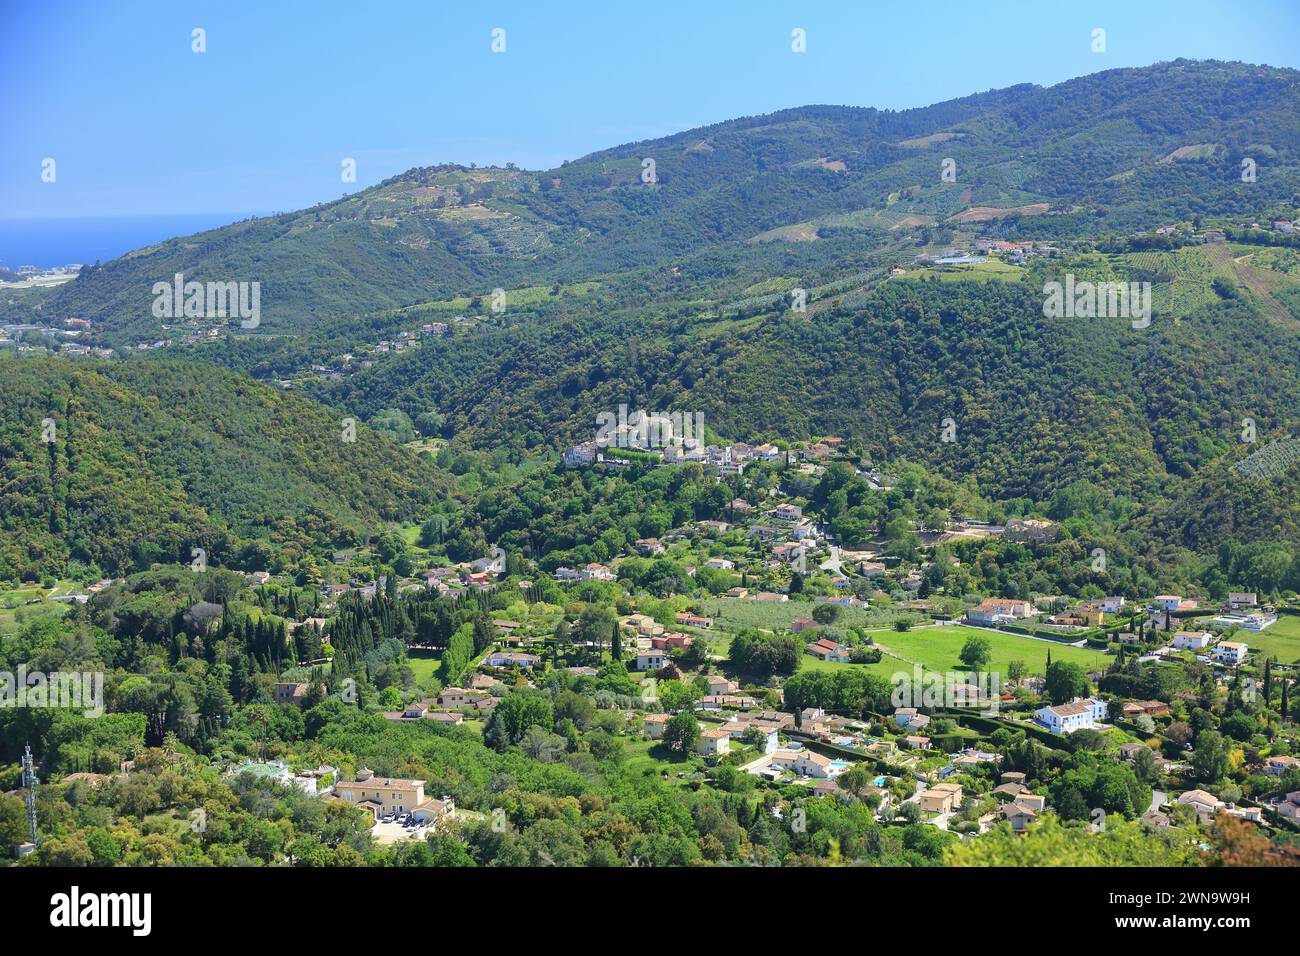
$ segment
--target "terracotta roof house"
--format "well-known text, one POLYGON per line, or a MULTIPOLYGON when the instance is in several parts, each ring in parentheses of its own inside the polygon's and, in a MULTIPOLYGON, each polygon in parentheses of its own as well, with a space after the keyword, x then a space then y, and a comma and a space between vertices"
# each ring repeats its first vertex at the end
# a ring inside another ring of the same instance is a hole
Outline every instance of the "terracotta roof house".
POLYGON ((826 639, 821 639, 805 646, 805 653, 825 661, 844 663, 850 661, 850 653, 845 646, 826 639))

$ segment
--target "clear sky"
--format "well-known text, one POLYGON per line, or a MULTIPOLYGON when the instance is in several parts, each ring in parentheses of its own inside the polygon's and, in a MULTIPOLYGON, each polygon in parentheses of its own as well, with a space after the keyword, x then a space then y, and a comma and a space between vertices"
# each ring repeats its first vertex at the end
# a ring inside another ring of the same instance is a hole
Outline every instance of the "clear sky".
POLYGON ((1226 59, 1300 68, 1300 0, 1092 0, 1082 2, 974 0, 767 2, 763 0, 616 0, 521 3, 244 0, 41 0, 0 0, 0 218, 293 210, 364 187, 413 166, 445 162, 505 163, 541 169, 601 148, 740 116, 817 102, 901 109, 1022 82, 1046 85, 1100 70, 1185 57, 1226 59), (805 29, 807 53, 791 52, 791 30, 805 29), (356 183, 341 182, 342 159, 356 159, 356 183), (194 28, 206 30, 206 53, 191 51, 194 28), (492 53, 492 29, 505 29, 505 53, 492 53), (1092 30, 1106 30, 1106 52, 1092 52, 1092 30), (41 182, 44 159, 55 159, 55 182, 41 182))

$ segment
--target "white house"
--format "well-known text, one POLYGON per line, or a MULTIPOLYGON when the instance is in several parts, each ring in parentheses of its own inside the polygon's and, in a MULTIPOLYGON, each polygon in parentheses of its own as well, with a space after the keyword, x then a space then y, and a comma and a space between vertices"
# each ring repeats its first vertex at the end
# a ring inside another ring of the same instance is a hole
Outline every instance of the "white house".
POLYGON ((777 520, 788 522, 798 522, 802 517, 802 510, 799 506, 788 503, 782 503, 772 510, 772 517, 777 520))
POLYGON ((1225 627, 1234 626, 1240 629, 1258 633, 1276 623, 1278 619, 1276 614, 1271 612, 1255 612, 1253 613, 1234 613, 1224 614, 1212 619, 1212 623, 1225 627))
POLYGON ((1101 611, 1108 613, 1115 613, 1121 610, 1126 604, 1126 599, 1122 596, 1108 596, 1103 599, 1101 603, 1101 611))
POLYGON ((1170 595, 1158 595, 1153 600, 1153 606, 1165 611, 1177 611, 1182 603, 1182 596, 1170 595))
POLYGON ((697 752, 706 756, 714 756, 728 753, 730 746, 730 735, 727 730, 719 728, 709 728, 701 731, 697 747, 697 752))
POLYGON ((602 564, 593 562, 588 564, 580 571, 581 579, 585 581, 594 580, 612 581, 616 580, 616 576, 609 568, 602 564))
POLYGON ((1197 789, 1183 793, 1177 799, 1177 804, 1193 806, 1202 822, 1207 822, 1213 819, 1218 810, 1224 807, 1225 803, 1206 791, 1197 789))
POLYGON ((541 658, 536 655, 519 652, 498 651, 494 650, 485 655, 483 662, 484 666, 507 668, 517 666, 523 668, 531 668, 541 664, 541 658))
POLYGON ((1212 635, 1207 632, 1191 631, 1185 631, 1176 633, 1173 640, 1174 649, 1200 651, 1209 645, 1212 635))
POLYGON ((504 553, 500 553, 491 557, 480 558, 470 563, 469 566, 472 571, 489 573, 498 575, 504 573, 506 564, 504 553))
POLYGON ((666 666, 668 659, 664 649, 653 649, 638 650, 637 655, 636 670, 641 671, 657 671, 666 666))
POLYGON ((1240 664, 1245 660, 1249 645, 1240 642, 1226 641, 1221 641, 1215 646, 1214 653, 1215 659, 1222 663, 1235 666, 1240 664))
POLYGON ((769 754, 775 752, 779 747, 779 737, 776 729, 769 727, 763 727, 751 724, 750 729, 757 729, 763 736, 763 742, 762 749, 764 754, 769 754))
POLYGON ((909 707, 897 707, 894 712, 894 718, 897 726, 902 727, 907 727, 918 714, 917 708, 909 707))
POLYGON ((563 464, 568 467, 575 467, 594 464, 597 458, 599 447, 597 443, 593 441, 583 443, 572 447, 566 450, 563 457, 563 464))
POLYGON ((1276 755, 1268 758, 1264 768, 1265 772, 1271 775, 1280 777, 1285 775, 1300 765, 1300 759, 1289 755, 1276 755))
POLYGON ((1076 698, 1067 704, 1043 707, 1036 712, 1036 717, 1041 724, 1053 732, 1060 734, 1068 734, 1081 729, 1094 729, 1098 723, 1105 720, 1107 709, 1105 702, 1096 698, 1076 698))
POLYGON ((737 684, 723 676, 719 675, 708 675, 705 677, 710 695, 724 695, 729 694, 738 689, 737 684))
POLYGON ((786 769, 802 777, 831 779, 838 775, 845 768, 834 763, 830 758, 808 750, 779 750, 771 754, 770 765, 786 769))
POLYGON ((990 598, 969 609, 966 616, 969 621, 976 624, 999 624, 1027 618, 1033 615, 1034 609, 1027 601, 1010 599, 990 598))
POLYGON ((839 643, 825 639, 820 639, 816 642, 805 645, 805 653, 811 656, 815 656, 825 661, 840 663, 846 663, 850 661, 851 657, 849 649, 839 643))

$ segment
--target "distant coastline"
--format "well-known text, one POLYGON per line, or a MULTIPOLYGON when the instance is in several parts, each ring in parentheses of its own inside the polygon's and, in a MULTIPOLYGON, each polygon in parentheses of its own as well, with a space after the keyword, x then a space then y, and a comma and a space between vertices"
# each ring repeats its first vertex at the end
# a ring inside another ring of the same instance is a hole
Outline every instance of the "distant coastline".
POLYGON ((25 264, 44 269, 73 263, 90 264, 107 261, 134 249, 164 240, 226 225, 261 213, 204 213, 146 216, 109 216, 38 219, 0 219, 0 268, 16 270, 25 264))

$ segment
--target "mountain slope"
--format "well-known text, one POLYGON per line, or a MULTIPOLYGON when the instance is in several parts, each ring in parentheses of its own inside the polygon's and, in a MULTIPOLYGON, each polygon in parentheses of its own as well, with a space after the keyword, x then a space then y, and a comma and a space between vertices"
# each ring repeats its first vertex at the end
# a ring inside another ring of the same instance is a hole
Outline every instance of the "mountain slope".
POLYGON ((91 363, 0 359, 0 577, 64 570, 74 561, 115 574, 159 560, 191 562, 191 548, 205 548, 211 561, 239 566, 241 539, 262 537, 293 549, 332 544, 341 547, 363 539, 387 520, 409 516, 439 495, 444 480, 429 463, 361 426, 353 443, 344 442, 339 418, 318 405, 223 370, 173 362, 91 363), (53 442, 45 442, 44 419, 54 421, 53 442))
POLYGON ((395 404, 414 416, 435 409, 446 417, 445 435, 481 447, 589 440, 597 413, 620 406, 697 411, 717 433, 736 440, 797 439, 827 434, 856 437, 875 460, 914 459, 951 475, 972 475, 991 496, 1043 498, 1080 477, 1118 492, 1145 497, 1233 450, 1241 417, 1253 416, 1262 435, 1284 435, 1300 426, 1300 327, 1273 323, 1243 300, 1211 301, 1185 317, 1157 316, 1150 329, 1133 329, 1122 319, 1043 320, 1040 278, 1019 282, 948 282, 891 278, 864 299, 830 307, 810 322, 772 307, 716 330, 630 310, 561 323, 466 336, 390 361, 325 389, 326 399, 368 415, 395 404), (959 428, 957 442, 939 442, 940 422, 950 416, 959 428))
POLYGON ((332 203, 159 244, 93 269, 48 297, 44 316, 92 318, 100 339, 118 344, 156 336, 161 323, 150 314, 152 284, 182 272, 192 281, 261 281, 264 318, 257 336, 309 332, 322 320, 451 296, 631 269, 713 248, 738 246, 758 235, 811 222, 802 232, 811 238, 838 228, 869 246, 918 228, 1013 216, 1021 233, 1063 236, 1152 225, 1211 209, 1222 213, 1260 211, 1300 190, 1300 73, 1239 64, 1182 60, 1141 69, 1107 71, 1046 88, 1019 86, 898 113, 846 107, 808 107, 738 120, 599 152, 549 171, 442 166, 415 170, 332 203), (1243 158, 1257 161, 1258 181, 1244 185, 1238 172, 1243 158), (940 163, 949 156, 956 162, 956 182, 941 182, 940 163), (644 160, 654 160, 655 182, 642 181, 644 160))

